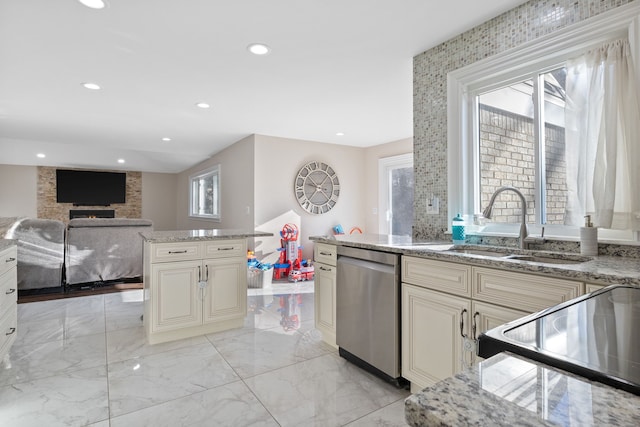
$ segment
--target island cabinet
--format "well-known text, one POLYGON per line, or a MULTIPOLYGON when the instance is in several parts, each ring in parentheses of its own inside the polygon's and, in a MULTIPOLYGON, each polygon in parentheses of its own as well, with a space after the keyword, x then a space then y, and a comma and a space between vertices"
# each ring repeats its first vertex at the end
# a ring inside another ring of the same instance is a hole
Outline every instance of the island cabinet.
POLYGON ((492 328, 578 296, 584 293, 584 284, 580 282, 441 261, 408 256, 402 256, 402 376, 411 382, 411 391, 415 392, 462 371, 464 367, 476 362, 475 348, 476 340, 480 334, 492 328))
POLYGON ((246 316, 247 286, 246 239, 233 240, 195 241, 171 243, 159 243, 145 242, 144 263, 145 302, 144 315, 145 332, 149 343, 153 344, 241 327, 246 316))
POLYGON ((314 247, 315 274, 314 278, 315 326, 322 334, 322 340, 336 348, 336 276, 337 254, 337 246, 320 243, 316 243, 314 247))
POLYGON ((0 251, 0 362, 4 361, 8 363, 7 358, 10 349, 17 336, 17 252, 15 244, 0 251))

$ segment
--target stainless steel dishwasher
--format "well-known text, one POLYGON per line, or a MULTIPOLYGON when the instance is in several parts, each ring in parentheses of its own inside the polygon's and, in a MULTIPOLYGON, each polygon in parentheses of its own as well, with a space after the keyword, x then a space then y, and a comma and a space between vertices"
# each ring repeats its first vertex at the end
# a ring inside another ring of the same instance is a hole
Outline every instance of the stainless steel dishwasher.
POLYGON ((400 278, 399 255, 388 253, 342 246, 337 246, 336 339, 340 356, 365 369, 399 386, 403 386, 406 382, 401 378, 400 365, 400 278))

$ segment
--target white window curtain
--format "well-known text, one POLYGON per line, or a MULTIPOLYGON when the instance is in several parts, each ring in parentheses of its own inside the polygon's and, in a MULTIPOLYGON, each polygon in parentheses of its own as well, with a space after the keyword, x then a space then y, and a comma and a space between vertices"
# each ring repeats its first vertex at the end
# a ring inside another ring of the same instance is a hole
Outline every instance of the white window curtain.
POLYGON ((565 221, 566 225, 583 225, 585 215, 591 215, 595 226, 612 229, 623 229, 640 230, 640 111, 631 51, 628 40, 616 40, 567 62, 565 125, 568 201, 565 221))

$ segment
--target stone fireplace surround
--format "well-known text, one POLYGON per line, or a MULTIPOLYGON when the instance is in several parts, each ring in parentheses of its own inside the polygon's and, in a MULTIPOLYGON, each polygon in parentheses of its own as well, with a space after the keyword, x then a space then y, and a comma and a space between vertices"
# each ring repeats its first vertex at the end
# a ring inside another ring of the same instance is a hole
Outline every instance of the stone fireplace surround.
POLYGON ((126 203, 110 205, 107 209, 103 206, 83 206, 79 208, 70 203, 56 203, 56 167, 52 167, 38 166, 37 199, 37 217, 43 219, 52 219, 61 221, 67 224, 71 218, 71 211, 77 212, 75 217, 104 217, 95 215, 93 211, 105 210, 113 211, 113 215, 109 218, 141 218, 142 214, 142 173, 135 171, 126 171, 126 203), (86 213, 82 212, 86 209, 86 213))

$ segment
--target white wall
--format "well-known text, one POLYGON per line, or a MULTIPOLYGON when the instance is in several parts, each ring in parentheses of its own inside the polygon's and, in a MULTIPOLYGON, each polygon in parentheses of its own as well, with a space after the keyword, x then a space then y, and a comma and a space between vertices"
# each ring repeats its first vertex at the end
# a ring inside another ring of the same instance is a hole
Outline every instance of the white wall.
POLYGON ((37 166, 0 165, 0 217, 28 216, 33 218, 37 217, 37 166))
POLYGON ((177 226, 177 188, 178 174, 142 172, 142 217, 153 221, 154 225, 154 230, 175 230, 177 226))
POLYGON ((413 152, 413 137, 366 148, 365 151, 365 180, 367 188, 364 206, 365 226, 368 233, 378 233, 379 227, 378 200, 379 188, 379 159, 413 152))
MULTIPOLYGON (((369 183, 364 180, 365 160, 365 149, 308 141, 304 141, 260 135, 255 135, 255 227, 261 230, 272 232, 277 236, 272 239, 263 239, 263 246, 256 245, 256 249, 263 249, 266 254, 280 245, 279 232, 285 223, 299 221, 301 235, 299 241, 303 248, 303 258, 312 258, 313 245, 308 236, 332 234, 332 227, 340 223, 347 232, 353 226, 365 227, 364 209, 366 192, 371 191, 369 183), (310 161, 321 161, 330 165, 337 173, 341 187, 339 199, 335 207, 327 213, 320 215, 309 214, 300 207, 294 195, 294 179, 300 169, 310 161)), ((377 180, 374 188, 377 192, 377 180)))
POLYGON ((254 137, 250 136, 239 141, 208 159, 178 174, 177 183, 177 229, 210 229, 214 228, 254 230, 253 218, 254 212, 253 187, 254 175, 254 154, 253 149, 254 137), (189 176, 220 163, 221 179, 221 222, 206 219, 194 218, 189 217, 189 176))

